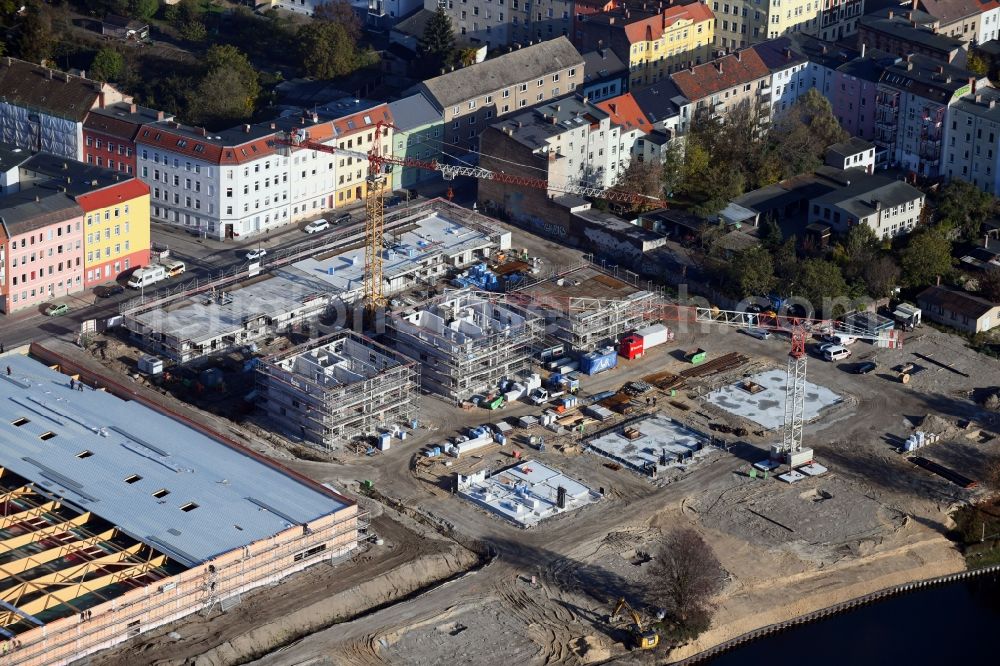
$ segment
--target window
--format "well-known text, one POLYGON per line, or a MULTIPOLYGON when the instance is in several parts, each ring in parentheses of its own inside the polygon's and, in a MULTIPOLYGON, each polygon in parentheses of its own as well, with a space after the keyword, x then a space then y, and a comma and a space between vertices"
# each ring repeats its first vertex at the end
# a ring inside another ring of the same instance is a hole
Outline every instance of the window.
POLYGON ((133 474, 125 478, 125 482, 129 484, 133 484, 144 478, 137 474, 133 474))
POLYGON ((180 507, 181 511, 185 512, 189 512, 194 510, 199 507, 198 503, 190 502, 185 504, 180 507))
POLYGON ((47 431, 38 436, 40 440, 46 441, 51 439, 55 437, 57 435, 51 431, 47 431))
POLYGON ((24 417, 19 418, 12 421, 12 425, 17 426, 15 427, 20 427, 30 422, 30 420, 24 417))
POLYGON ((158 499, 160 499, 170 494, 170 491, 166 489, 160 489, 152 493, 152 496, 158 499))
POLYGON ((82 451, 76 455, 76 457, 82 459, 87 458, 92 456, 94 454, 90 451, 88 450, 84 450, 82 451))

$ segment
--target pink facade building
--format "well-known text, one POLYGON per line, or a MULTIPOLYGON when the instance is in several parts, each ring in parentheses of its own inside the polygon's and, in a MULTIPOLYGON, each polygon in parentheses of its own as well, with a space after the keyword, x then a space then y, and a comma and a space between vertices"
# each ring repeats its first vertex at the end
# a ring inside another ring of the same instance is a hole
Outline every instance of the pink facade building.
POLYGON ((845 130, 853 136, 872 141, 875 134, 875 103, 879 78, 884 67, 876 61, 870 59, 858 58, 841 66, 833 72, 831 89, 829 95, 834 113, 845 130))
POLYGON ((64 192, 39 188, 30 189, 4 198, 0 221, 0 310, 6 314, 39 306, 53 299, 83 290, 83 209, 64 192))

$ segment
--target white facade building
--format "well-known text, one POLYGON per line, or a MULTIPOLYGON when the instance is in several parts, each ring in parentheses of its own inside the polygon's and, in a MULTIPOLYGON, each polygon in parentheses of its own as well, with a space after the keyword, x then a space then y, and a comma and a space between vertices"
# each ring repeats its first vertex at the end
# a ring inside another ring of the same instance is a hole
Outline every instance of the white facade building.
POLYGON ((364 198, 362 181, 368 165, 322 151, 292 148, 274 143, 275 137, 304 129, 312 141, 363 152, 368 149, 361 138, 352 135, 372 132, 381 115, 374 119, 375 109, 357 112, 352 104, 350 111, 369 119, 367 124, 350 116, 332 121, 328 115, 307 114, 285 117, 275 122, 237 127, 217 134, 171 122, 146 124, 136 136, 137 176, 150 186, 151 219, 217 239, 245 237, 265 233, 282 226, 318 216, 331 209, 364 198))
POLYGON ((619 149, 619 128, 611 122, 610 114, 578 98, 566 97, 514 115, 507 120, 490 126, 506 135, 508 139, 525 148, 534 155, 544 157, 548 162, 547 178, 554 185, 573 184, 585 184, 601 187, 609 187, 615 183, 621 171, 619 149))
POLYGON ((809 204, 808 223, 820 223, 828 225, 837 233, 846 233, 854 226, 861 224, 868 225, 879 239, 887 239, 910 233, 920 220, 925 200, 923 193, 903 181, 897 181, 887 177, 868 175, 861 169, 852 169, 845 172, 849 179, 848 185, 811 200, 809 204))
POLYGON ((945 125, 942 174, 947 180, 960 179, 971 183, 983 190, 994 195, 1000 191, 1000 91, 989 87, 981 87, 973 94, 964 96, 949 107, 945 125))
POLYGON ((980 45, 986 42, 1000 38, 1000 0, 990 0, 980 4, 981 10, 980 20, 978 24, 978 31, 976 37, 976 44, 980 45))

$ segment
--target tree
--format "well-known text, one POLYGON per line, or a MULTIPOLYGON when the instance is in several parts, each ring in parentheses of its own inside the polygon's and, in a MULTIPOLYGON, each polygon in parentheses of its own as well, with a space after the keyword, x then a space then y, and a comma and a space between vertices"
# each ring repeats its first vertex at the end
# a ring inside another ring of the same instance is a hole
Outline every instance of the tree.
POLYGON ((978 280, 979 287, 979 291, 982 297, 995 303, 1000 303, 1000 267, 993 266, 987 269, 978 280))
MULTIPOLYGON (((662 167, 658 163, 633 159, 625 170, 621 172, 613 188, 616 191, 660 199, 662 195, 662 167)), ((632 208, 637 211, 648 207, 648 205, 636 204, 632 208)))
POLYGON ((793 295, 805 298, 817 314, 822 314, 824 318, 838 316, 843 313, 844 309, 843 305, 834 304, 830 305, 829 301, 847 296, 849 291, 848 286, 837 265, 827 260, 814 258, 803 261, 798 270, 798 277, 793 295))
POLYGON ((206 72, 194 91, 190 104, 192 116, 196 122, 212 126, 236 123, 247 119, 251 116, 260 92, 257 72, 243 52, 230 45, 212 45, 205 55, 206 72))
POLYGON ((692 208, 692 212, 703 217, 714 215, 724 208, 731 200, 744 193, 745 177, 738 167, 731 165, 720 165, 706 171, 693 190, 688 194, 698 201, 692 208))
POLYGON ((909 244, 902 252, 900 258, 900 264, 904 281, 908 286, 915 287, 927 285, 935 281, 938 276, 944 276, 950 273, 952 268, 952 258, 951 253, 952 243, 938 229, 929 229, 912 235, 909 244))
POLYGON ((110 47, 103 47, 96 54, 92 62, 88 73, 90 78, 100 81, 108 81, 117 80, 124 69, 125 62, 122 54, 110 47))
POLYGON ((455 39, 452 25, 449 17, 442 7, 438 7, 434 15, 428 21, 418 44, 418 53, 423 60, 422 65, 426 73, 433 76, 453 62, 456 50, 455 39))
POLYGON ((967 53, 965 69, 979 77, 983 77, 988 75, 989 67, 987 60, 974 52, 967 53))
POLYGON ((129 0, 127 8, 128 15, 143 21, 148 21, 155 15, 159 8, 160 3, 159 0, 129 0))
POLYGON ((358 64, 355 46, 348 33, 340 24, 324 21, 307 23, 300 28, 298 32, 303 67, 308 75, 322 79, 328 79, 345 75, 355 70, 358 64))
POLYGON ((350 39, 356 43, 361 35, 362 25, 359 16, 350 3, 345 0, 332 0, 316 7, 313 14, 313 21, 317 20, 334 23, 342 27, 350 39))
POLYGON ((713 608, 712 599, 723 587, 725 572, 710 546, 692 528, 675 528, 668 533, 650 568, 651 582, 651 595, 657 604, 664 609, 668 616, 683 627, 699 630, 707 628, 713 608))
POLYGON ((982 222, 994 211, 996 201, 994 197, 965 181, 956 179, 951 181, 942 188, 937 201, 936 214, 938 223, 946 233, 955 229, 964 239, 971 241, 979 240, 982 222))
POLYGON ((684 147, 677 141, 671 141, 668 145, 664 155, 664 159, 661 170, 662 174, 662 188, 668 198, 673 196, 679 189, 682 185, 684 178, 685 154, 684 147))
POLYGON ((198 43, 203 42, 207 37, 207 29, 204 23, 199 20, 193 20, 184 23, 180 29, 181 36, 185 39, 191 42, 198 43))
POLYGON ((895 287, 899 284, 900 276, 900 268, 890 256, 881 256, 869 262, 863 267, 861 276, 865 284, 867 293, 874 298, 885 298, 891 295, 895 287))
POLYGON ((810 88, 805 95, 801 96, 773 127, 769 136, 769 141, 778 161, 784 168, 784 176, 788 177, 812 170, 821 165, 826 148, 830 145, 847 139, 849 135, 840 125, 834 114, 829 100, 814 88, 810 88))
POLYGON ((763 246, 754 246, 736 255, 728 265, 730 284, 740 298, 747 298, 765 296, 770 293, 775 284, 774 266, 771 254, 763 246))
POLYGON ((46 10, 38 0, 31 0, 26 3, 24 17, 20 25, 15 45, 15 52, 21 59, 31 62, 40 64, 52 55, 53 42, 51 22, 46 10))
POLYGON ((759 236, 764 247, 770 250, 775 250, 782 244, 783 238, 782 232, 777 222, 769 214, 763 218, 760 224, 759 236))

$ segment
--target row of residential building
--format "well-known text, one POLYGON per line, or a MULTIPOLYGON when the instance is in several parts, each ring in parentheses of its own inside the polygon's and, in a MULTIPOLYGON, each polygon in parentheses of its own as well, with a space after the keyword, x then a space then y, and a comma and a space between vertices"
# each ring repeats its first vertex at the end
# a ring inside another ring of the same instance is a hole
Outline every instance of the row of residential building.
POLYGON ((39 306, 53 298, 65 296, 113 281, 122 273, 150 262, 149 187, 134 177, 45 153, 31 154, 20 149, 2 148, 0 152, 0 168, 4 175, 3 193, 0 197, 0 311, 8 313, 39 306))

